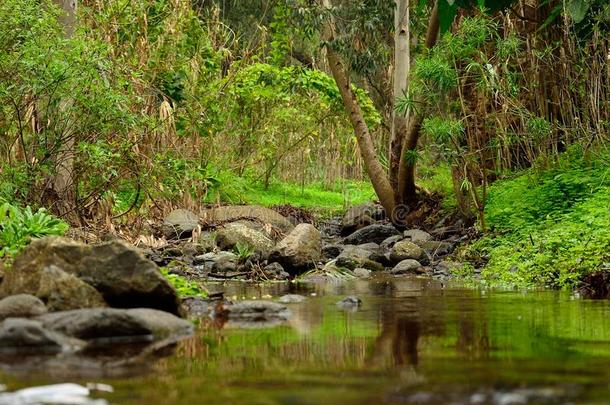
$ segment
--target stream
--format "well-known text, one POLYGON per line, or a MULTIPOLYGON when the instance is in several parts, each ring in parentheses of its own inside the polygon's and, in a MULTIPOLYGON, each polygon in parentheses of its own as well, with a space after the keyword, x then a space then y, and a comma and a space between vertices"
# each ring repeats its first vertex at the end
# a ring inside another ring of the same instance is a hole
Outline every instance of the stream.
POLYGON ((0 372, 0 385, 11 391, 27 387, 69 382, 78 384, 97 383, 110 385, 114 391, 95 393, 92 397, 105 399, 109 404, 395 404, 526 404, 550 403, 597 404, 608 403, 610 396, 610 302, 603 300, 584 300, 570 293, 546 290, 528 291, 475 289, 422 278, 352 280, 341 284, 312 284, 270 283, 257 285, 242 283, 210 284, 210 292, 224 291, 226 297, 236 299, 275 299, 284 294, 301 294, 308 297, 303 303, 287 304, 292 312, 291 320, 283 325, 243 329, 200 321, 194 337, 179 343, 170 354, 142 367, 126 372, 72 373, 46 369, 29 370, 25 372, 0 372), (353 294, 363 301, 359 308, 340 308, 335 302, 353 294))

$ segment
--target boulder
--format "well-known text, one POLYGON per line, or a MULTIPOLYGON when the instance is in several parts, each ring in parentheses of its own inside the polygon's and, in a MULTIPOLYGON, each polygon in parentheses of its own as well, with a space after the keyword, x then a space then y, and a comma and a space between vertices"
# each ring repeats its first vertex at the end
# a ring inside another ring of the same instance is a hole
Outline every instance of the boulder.
POLYGON ((398 230, 391 225, 373 224, 360 229, 351 234, 344 239, 344 244, 357 245, 373 242, 378 244, 389 237, 401 234, 398 230))
POLYGON ((0 320, 11 317, 15 318, 24 317, 29 317, 41 315, 47 312, 47 309, 44 303, 38 298, 32 295, 24 294, 19 294, 17 295, 10 296, 0 300, 0 320))
POLYGON ((253 251, 261 253, 263 256, 267 256, 273 248, 274 244, 272 240, 267 237, 264 233, 253 229, 239 222, 236 222, 227 224, 216 232, 216 242, 219 248, 223 250, 230 250, 239 245, 249 247, 253 251))
POLYGON ((432 258, 436 258, 441 256, 445 256, 449 254, 453 251, 454 247, 452 243, 441 241, 428 240, 426 241, 415 241, 414 243, 426 251, 432 258))
POLYGON ((197 242, 200 245, 201 249, 205 251, 205 252, 209 252, 213 251, 216 247, 216 237, 215 233, 211 232, 203 231, 199 236, 197 242))
POLYGON ((389 249, 393 247, 396 243, 402 241, 400 240, 404 240, 402 235, 395 235, 390 237, 389 237, 382 241, 380 245, 381 249, 389 249))
POLYGON ((280 297, 278 301, 283 304, 300 303, 304 302, 307 299, 304 296, 296 294, 287 294, 280 297))
POLYGON ((263 269, 265 276, 271 279, 281 280, 290 279, 290 274, 285 271, 281 264, 277 263, 276 261, 265 266, 263 269))
POLYGON ((384 214, 383 208, 379 205, 368 203, 350 207, 344 215, 341 221, 341 233, 344 235, 348 235, 360 229, 370 225, 383 218, 384 214))
POLYGON ((311 224, 303 223, 296 226, 285 238, 280 241, 271 254, 270 259, 279 263, 290 273, 299 273, 309 268, 315 267, 316 262, 321 261, 322 253, 321 254, 322 244, 320 232, 311 224))
POLYGON ((376 252, 379 250, 380 246, 379 244, 372 242, 368 242, 370 243, 366 243, 358 245, 357 246, 362 249, 368 250, 372 252, 376 252))
POLYGON ((51 265, 44 268, 41 272, 41 276, 38 290, 35 295, 47 304, 46 305, 50 311, 60 311, 73 309, 97 307, 106 307, 107 305, 102 296, 97 290, 74 275, 67 273, 56 266, 51 265))
POLYGON ((225 305, 220 313, 216 314, 228 320, 228 326, 234 327, 249 328, 275 326, 285 323, 291 317, 292 313, 286 306, 276 302, 252 300, 253 301, 241 301, 231 304, 225 305))
POLYGON ((374 271, 380 271, 384 269, 383 265, 371 259, 371 258, 375 253, 365 249, 360 248, 356 246, 346 246, 342 253, 336 258, 336 266, 353 270, 357 268, 365 268, 374 271))
POLYGON ((195 263, 200 266, 202 266, 204 272, 224 273, 236 271, 238 259, 234 253, 222 251, 220 252, 210 252, 195 258, 195 263))
POLYGON ((0 352, 5 351, 13 352, 30 351, 49 353, 55 353, 63 351, 71 346, 78 346, 80 342, 69 339, 62 335, 53 331, 46 329, 42 323, 36 320, 17 318, 10 318, 3 321, 0 325, 0 352))
POLYGON ((412 229, 410 230, 406 230, 403 234, 405 238, 413 242, 424 241, 430 241, 434 238, 430 234, 424 231, 417 229, 412 229))
POLYGON ((360 298, 353 296, 349 296, 339 301, 335 304, 342 308, 350 309, 353 308, 357 308, 361 306, 362 302, 360 298))
POLYGON ((406 259, 399 262, 395 267, 390 270, 390 273, 398 275, 399 274, 420 274, 425 273, 425 270, 421 264, 417 260, 411 259, 406 259))
POLYGON ((33 241, 15 260, 12 267, 6 271, 5 279, 0 287, 0 297, 23 293, 37 295, 41 288, 42 274, 44 269, 50 266, 55 266, 64 272, 74 275, 100 292, 107 304, 114 307, 150 307, 177 314, 179 310, 179 301, 175 290, 162 275, 155 264, 144 257, 143 253, 125 242, 117 240, 91 246, 61 237, 47 237, 33 241))
POLYGON ((195 229, 199 228, 199 217, 192 211, 184 209, 175 209, 168 214, 165 218, 162 225, 162 232, 167 239, 177 239, 190 237, 195 229))
POLYGON ((122 309, 108 308, 88 308, 44 314, 36 318, 46 329, 65 335, 84 340, 88 340, 104 338, 123 338, 128 337, 144 341, 167 339, 188 336, 193 333, 193 327, 191 323, 166 312, 147 308, 122 309))
POLYGON ((282 232, 287 233, 293 229, 293 226, 289 220, 277 212, 267 208, 255 205, 246 205, 242 206, 230 206, 216 207, 207 209, 202 212, 202 217, 205 221, 216 222, 233 222, 247 218, 251 218, 261 222, 270 224, 280 229, 282 232))
POLYGON ((333 259, 340 255, 343 250, 344 250, 345 246, 341 244, 327 244, 322 247, 322 256, 327 259, 333 259))
POLYGON ((366 278, 370 278, 371 274, 371 271, 367 269, 363 268, 355 268, 353 272, 356 277, 366 279, 366 278))
POLYGON ((419 260, 423 258, 425 254, 424 250, 414 243, 406 240, 398 242, 392 247, 390 254, 390 259, 395 263, 399 262, 406 259, 410 259, 419 260))

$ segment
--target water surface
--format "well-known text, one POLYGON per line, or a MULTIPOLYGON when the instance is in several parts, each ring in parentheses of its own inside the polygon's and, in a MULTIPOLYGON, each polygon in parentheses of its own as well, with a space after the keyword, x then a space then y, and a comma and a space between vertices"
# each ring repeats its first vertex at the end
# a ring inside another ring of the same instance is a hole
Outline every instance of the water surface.
POLYGON ((0 374, 0 382, 12 389, 47 383, 96 381, 112 385, 116 392, 102 396, 115 404, 352 404, 404 403, 455 404, 484 403, 505 404, 526 403, 610 403, 610 302, 579 299, 566 292, 548 291, 497 291, 461 288, 423 279, 352 281, 343 285, 319 285, 271 284, 254 286, 242 284, 212 285, 210 289, 241 299, 277 297, 287 292, 308 295, 306 303, 289 305, 294 314, 289 324, 272 328, 234 329, 202 322, 195 337, 180 343, 172 354, 128 376, 102 377, 52 376, 52 370, 13 374, 0 374), (364 305, 357 311, 345 311, 334 304, 348 294, 360 297, 364 305))

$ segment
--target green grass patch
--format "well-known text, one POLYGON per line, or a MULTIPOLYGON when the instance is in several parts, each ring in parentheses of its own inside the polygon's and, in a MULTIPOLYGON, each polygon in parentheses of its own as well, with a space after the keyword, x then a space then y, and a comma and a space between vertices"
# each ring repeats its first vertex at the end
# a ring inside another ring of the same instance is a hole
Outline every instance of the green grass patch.
POLYGON ((175 289, 182 298, 188 296, 195 297, 206 298, 208 295, 207 291, 201 286, 197 282, 189 280, 179 275, 169 273, 168 269, 163 267, 160 270, 162 274, 169 282, 175 289))
POLYGON ((608 151, 604 150, 595 155, 585 156, 581 150, 574 149, 564 154, 556 164, 545 170, 530 169, 511 179, 496 182, 490 189, 486 213, 491 232, 465 249, 462 253, 466 258, 473 259, 480 258, 488 261, 481 274, 484 279, 492 283, 524 286, 543 285, 568 288, 577 285, 582 276, 596 270, 609 267, 610 254, 610 167, 607 159, 608 151))

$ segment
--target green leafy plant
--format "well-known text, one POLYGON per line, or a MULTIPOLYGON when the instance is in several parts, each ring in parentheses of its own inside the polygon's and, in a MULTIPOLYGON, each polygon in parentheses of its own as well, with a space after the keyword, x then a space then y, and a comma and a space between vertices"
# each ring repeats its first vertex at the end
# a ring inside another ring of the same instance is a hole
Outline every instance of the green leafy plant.
POLYGON ((162 274, 169 282, 173 286, 180 296, 187 296, 204 298, 208 296, 207 291, 201 286, 197 282, 189 280, 179 275, 170 273, 167 268, 164 267, 159 269, 162 274))
POLYGON ((233 250, 234 252, 237 256, 239 261, 244 261, 248 259, 254 252, 254 248, 248 244, 242 243, 238 243, 234 246, 233 250))
POLYGON ((23 249, 32 239, 39 238, 50 235, 62 235, 68 230, 68 225, 63 221, 51 215, 43 207, 35 212, 28 206, 23 209, 17 206, 5 203, 0 206, 0 257, 9 256, 13 256, 23 249))

